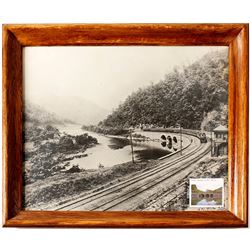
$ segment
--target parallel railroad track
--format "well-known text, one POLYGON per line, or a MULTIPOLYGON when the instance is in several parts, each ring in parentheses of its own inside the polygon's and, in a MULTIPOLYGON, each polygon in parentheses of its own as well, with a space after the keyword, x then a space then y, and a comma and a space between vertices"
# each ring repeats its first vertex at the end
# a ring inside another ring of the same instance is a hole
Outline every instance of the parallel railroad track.
POLYGON ((88 206, 89 204, 90 208, 86 210, 98 210, 105 211, 115 207, 116 206, 149 189, 155 186, 178 173, 183 170, 195 161, 196 161, 204 155, 208 153, 209 147, 203 152, 204 144, 200 144, 199 146, 195 148, 185 155, 182 156, 177 159, 167 163, 161 163, 157 164, 155 168, 144 173, 138 175, 130 179, 120 183, 112 186, 101 191, 96 192, 78 199, 75 201, 61 206, 56 208, 56 210, 82 210, 81 207, 88 206), (159 178, 157 174, 161 172, 164 172, 176 164, 180 163, 191 157, 191 156, 200 151, 201 149, 202 153, 195 157, 191 159, 192 163, 188 160, 188 166, 185 164, 180 168, 176 169, 172 169, 159 178), (128 187, 132 186, 134 184, 138 183, 146 178, 154 177, 155 176, 156 178, 145 183, 141 185, 136 185, 135 189, 121 194, 116 197, 117 193, 128 187), (93 202, 98 202, 96 201, 100 200, 97 205, 92 205, 93 202), (101 200, 102 198, 107 198, 103 203, 101 200))
POLYGON ((126 192, 126 193, 121 195, 115 199, 108 201, 98 205, 91 209, 91 211, 97 210, 100 211, 105 211, 113 209, 117 206, 142 193, 148 190, 165 181, 170 178, 179 173, 204 156, 211 150, 208 149, 205 151, 187 164, 186 163, 183 167, 176 169, 172 169, 166 174, 160 178, 157 178, 153 180, 151 180, 144 184, 138 186, 134 189, 131 191, 126 192))
MULTIPOLYGON (((172 187, 161 194, 156 198, 152 201, 147 204, 146 209, 147 211, 151 211, 147 208, 149 208, 153 205, 156 204, 161 200, 168 197, 174 193, 179 193, 172 198, 168 199, 166 203, 166 201, 161 203, 161 206, 164 207, 168 205, 171 202, 179 197, 183 196, 182 195, 182 193, 178 190, 182 189, 180 190, 184 189, 185 184, 186 185, 188 177, 190 174, 190 173, 185 177, 184 177, 182 181, 179 183, 177 187, 176 186, 172 187)), ((214 167, 218 166, 218 163, 216 163, 209 166, 209 169, 213 169, 214 167)))

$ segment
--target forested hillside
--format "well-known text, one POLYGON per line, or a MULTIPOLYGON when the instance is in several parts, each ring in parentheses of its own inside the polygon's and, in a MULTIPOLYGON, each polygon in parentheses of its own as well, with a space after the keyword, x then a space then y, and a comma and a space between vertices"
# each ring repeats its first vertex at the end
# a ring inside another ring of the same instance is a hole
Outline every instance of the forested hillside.
POLYGON ((109 127, 124 127, 135 126, 141 124, 153 124, 157 126, 175 126, 178 122, 185 128, 200 129, 201 127, 205 128, 211 124, 213 128, 218 123, 227 123, 227 105, 228 101, 227 96, 228 90, 228 57, 227 50, 217 52, 212 52, 206 55, 196 62, 182 68, 176 68, 170 73, 166 75, 164 79, 143 89, 142 88, 128 96, 126 100, 104 120, 98 126, 109 127))
POLYGON ((46 125, 50 124, 51 125, 56 124, 73 123, 71 120, 65 119, 56 115, 55 113, 48 112, 48 111, 38 105, 28 102, 25 103, 24 114, 24 121, 30 123, 32 123, 38 125, 46 125))

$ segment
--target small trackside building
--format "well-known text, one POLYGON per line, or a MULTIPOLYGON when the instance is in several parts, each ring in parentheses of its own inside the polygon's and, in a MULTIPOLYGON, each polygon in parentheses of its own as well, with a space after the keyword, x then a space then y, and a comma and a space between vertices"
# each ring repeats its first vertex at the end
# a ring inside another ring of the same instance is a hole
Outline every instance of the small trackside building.
POLYGON ((213 156, 217 157, 220 156, 227 155, 228 151, 228 131, 227 127, 223 126, 224 125, 220 125, 214 129, 213 132, 214 133, 214 137, 212 141, 212 145, 213 151, 212 149, 213 155, 213 156))

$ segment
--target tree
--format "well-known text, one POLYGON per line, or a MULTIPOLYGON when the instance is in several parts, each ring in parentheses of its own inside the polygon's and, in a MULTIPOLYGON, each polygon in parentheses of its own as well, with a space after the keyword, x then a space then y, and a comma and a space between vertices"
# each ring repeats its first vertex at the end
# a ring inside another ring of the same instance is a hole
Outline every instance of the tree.
POLYGON ((176 68, 170 73, 166 75, 164 79, 155 84, 149 84, 147 88, 142 88, 128 96, 126 100, 121 104, 104 120, 99 125, 105 127, 127 128, 131 126, 135 126, 141 124, 154 124, 158 126, 173 126, 180 121, 185 128, 200 129, 203 120, 209 112, 216 111, 219 115, 223 112, 222 107, 228 103, 227 97, 228 79, 228 61, 226 51, 209 53, 199 60, 188 66, 184 67, 181 70, 176 68))

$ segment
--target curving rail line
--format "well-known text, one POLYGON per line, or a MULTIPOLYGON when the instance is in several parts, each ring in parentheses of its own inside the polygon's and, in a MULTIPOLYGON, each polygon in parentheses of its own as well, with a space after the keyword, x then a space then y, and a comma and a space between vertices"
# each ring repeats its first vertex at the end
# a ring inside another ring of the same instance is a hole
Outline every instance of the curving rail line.
POLYGON ((163 182, 172 177, 183 170, 187 168, 192 164, 205 155, 209 152, 209 149, 205 151, 200 155, 196 157, 190 162, 186 164, 180 168, 176 169, 172 169, 161 177, 159 179, 158 177, 153 180, 150 180, 146 183, 138 186, 134 189, 133 190, 121 195, 114 200, 106 201, 105 203, 101 204, 98 205, 91 209, 91 211, 96 210, 105 211, 110 210, 119 205, 136 196, 158 185, 163 182))
MULTIPOLYGON (((156 204, 157 204, 157 202, 161 199, 166 197, 174 192, 175 192, 179 189, 183 189, 185 184, 186 184, 186 183, 185 179, 188 178, 189 173, 178 186, 178 187, 174 189, 172 188, 168 190, 159 196, 153 201, 148 204, 146 208, 148 208, 153 205, 156 204)), ((162 208, 163 207, 167 205, 174 200, 176 200, 176 198, 181 197, 182 194, 177 194, 179 195, 176 195, 172 198, 170 199, 166 202, 161 203, 162 208)), ((212 165, 209 168, 211 169, 216 166, 218 166, 218 164, 216 163, 212 165)), ((149 211, 151 210, 146 210, 149 211)))
MULTIPOLYGON (((85 196, 56 208, 56 210, 88 210, 86 211, 99 210, 104 211, 108 210, 113 209, 117 206, 142 193, 154 187, 163 182, 187 168, 196 161, 198 160, 208 153, 210 149, 206 144, 200 144, 200 143, 186 154, 182 156, 168 162, 156 164, 155 168, 131 178, 118 184, 112 186, 103 190, 85 196), (182 163, 184 164, 177 168, 175 166, 182 163), (126 188, 130 189, 132 188, 134 189, 126 191, 126 188), (144 181, 148 179, 148 181, 144 181)), ((191 144, 194 143, 195 145, 194 139, 191 144)))

